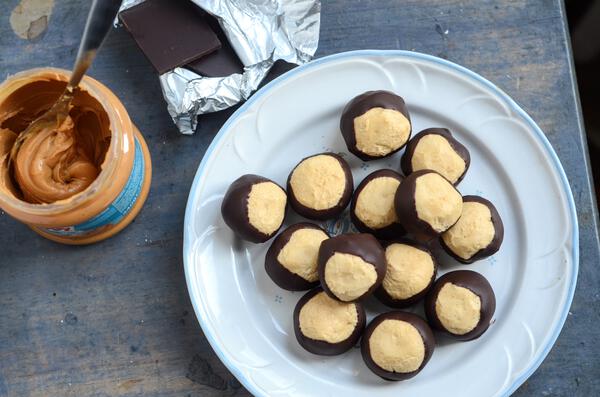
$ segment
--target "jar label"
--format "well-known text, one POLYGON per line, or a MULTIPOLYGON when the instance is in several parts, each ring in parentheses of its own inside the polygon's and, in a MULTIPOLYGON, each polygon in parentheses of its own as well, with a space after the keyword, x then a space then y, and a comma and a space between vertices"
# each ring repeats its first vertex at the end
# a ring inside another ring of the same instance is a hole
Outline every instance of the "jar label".
POLYGON ((145 161, 141 147, 136 136, 134 159, 132 170, 127 182, 121 192, 113 202, 105 209, 101 213, 86 221, 77 225, 52 228, 42 228, 42 230, 51 234, 59 236, 83 236, 95 233, 101 231, 101 229, 118 224, 130 211, 136 202, 140 194, 144 180, 145 172, 145 161))

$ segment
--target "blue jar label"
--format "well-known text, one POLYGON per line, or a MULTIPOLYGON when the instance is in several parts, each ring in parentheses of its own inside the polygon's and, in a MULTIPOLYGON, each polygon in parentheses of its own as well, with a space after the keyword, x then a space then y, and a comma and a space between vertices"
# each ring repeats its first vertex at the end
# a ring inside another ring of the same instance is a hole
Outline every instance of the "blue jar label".
POLYGON ((121 192, 113 202, 104 210, 99 214, 88 220, 82 223, 77 225, 53 228, 43 228, 44 231, 57 236, 83 236, 92 234, 107 226, 117 224, 129 213, 136 202, 140 194, 144 180, 145 172, 145 161, 142 150, 137 138, 135 138, 135 146, 134 161, 131 173, 126 184, 121 192))

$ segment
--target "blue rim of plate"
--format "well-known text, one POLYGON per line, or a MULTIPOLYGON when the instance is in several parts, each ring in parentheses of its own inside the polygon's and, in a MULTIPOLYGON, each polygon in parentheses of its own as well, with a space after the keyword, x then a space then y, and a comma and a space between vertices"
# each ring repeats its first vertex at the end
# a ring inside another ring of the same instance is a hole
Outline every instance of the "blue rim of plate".
MULTIPOLYGON (((187 201, 184 222, 184 233, 183 252, 184 268, 188 290, 190 285, 187 258, 187 253, 190 246, 189 236, 185 230, 191 215, 192 199, 196 194, 197 186, 202 175, 208 159, 233 122, 239 117, 257 100, 279 84, 296 75, 319 65, 341 59, 373 56, 386 57, 399 57, 419 59, 445 66, 473 79, 489 88, 513 110, 522 117, 536 134, 546 149, 555 166, 555 170, 560 176, 568 203, 573 227, 572 234, 572 258, 573 262, 572 271, 572 281, 567 294, 567 298, 559 320, 548 341, 541 352, 520 377, 514 380, 511 386, 504 390, 504 396, 509 396, 534 373, 546 357, 555 343, 562 329, 571 305, 576 285, 579 265, 579 236, 576 209, 571 189, 563 167, 556 153, 544 133, 531 117, 507 94, 487 79, 468 69, 452 62, 430 55, 416 52, 401 50, 356 50, 326 56, 297 67, 278 77, 260 89, 234 113, 225 123, 216 135, 206 151, 195 175, 187 201)), ((219 358, 248 391, 255 396, 265 396, 265 391, 257 389, 253 382, 248 379, 224 353, 215 339, 210 328, 205 325, 207 321, 201 314, 194 299, 191 299, 196 315, 206 337, 219 358)))

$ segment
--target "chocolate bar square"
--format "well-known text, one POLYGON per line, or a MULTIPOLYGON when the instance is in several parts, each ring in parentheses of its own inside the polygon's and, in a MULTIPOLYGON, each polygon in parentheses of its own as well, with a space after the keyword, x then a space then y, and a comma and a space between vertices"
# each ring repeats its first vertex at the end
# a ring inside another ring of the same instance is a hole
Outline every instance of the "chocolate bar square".
POLYGON ((183 66, 205 77, 224 77, 236 73, 243 73, 244 67, 229 42, 218 22, 217 19, 207 14, 206 20, 209 25, 216 34, 222 44, 221 48, 208 55, 183 66))
POLYGON ((157 71, 161 74, 194 61, 221 48, 221 42, 205 20, 205 12, 189 0, 147 0, 142 3, 120 13, 120 19, 157 71))

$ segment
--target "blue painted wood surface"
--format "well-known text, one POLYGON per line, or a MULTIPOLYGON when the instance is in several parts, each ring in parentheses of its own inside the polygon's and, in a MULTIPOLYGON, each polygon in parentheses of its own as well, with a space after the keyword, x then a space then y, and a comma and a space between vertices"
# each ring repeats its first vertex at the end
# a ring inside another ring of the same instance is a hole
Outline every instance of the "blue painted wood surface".
MULTIPOLYGON (((189 303, 182 266, 182 224, 188 191, 196 169, 208 144, 233 110, 204 116, 196 136, 180 136, 169 118, 154 71, 126 32, 118 29, 112 33, 90 73, 117 93, 148 141, 154 164, 153 184, 148 201, 135 222, 117 236, 103 243, 85 247, 70 247, 54 244, 33 234, 28 228, 0 212, 0 396, 219 396, 248 395, 243 388, 222 365, 205 340, 189 303)), ((349 50, 369 48, 414 50, 443 57, 474 70, 497 84, 523 106, 547 134, 567 172, 576 201, 580 226, 581 267, 574 303, 558 342, 537 372, 515 394, 521 396, 592 396, 600 391, 600 327, 600 260, 594 198, 590 188, 590 174, 562 3, 557 0, 474 1, 435 0, 373 0, 361 1, 324 0, 318 56, 349 50)), ((42 66, 71 67, 87 11, 87 1, 57 0, 46 33, 30 41, 17 37, 9 24, 9 16, 19 0, 0 1, 0 78, 20 70, 42 66)))

